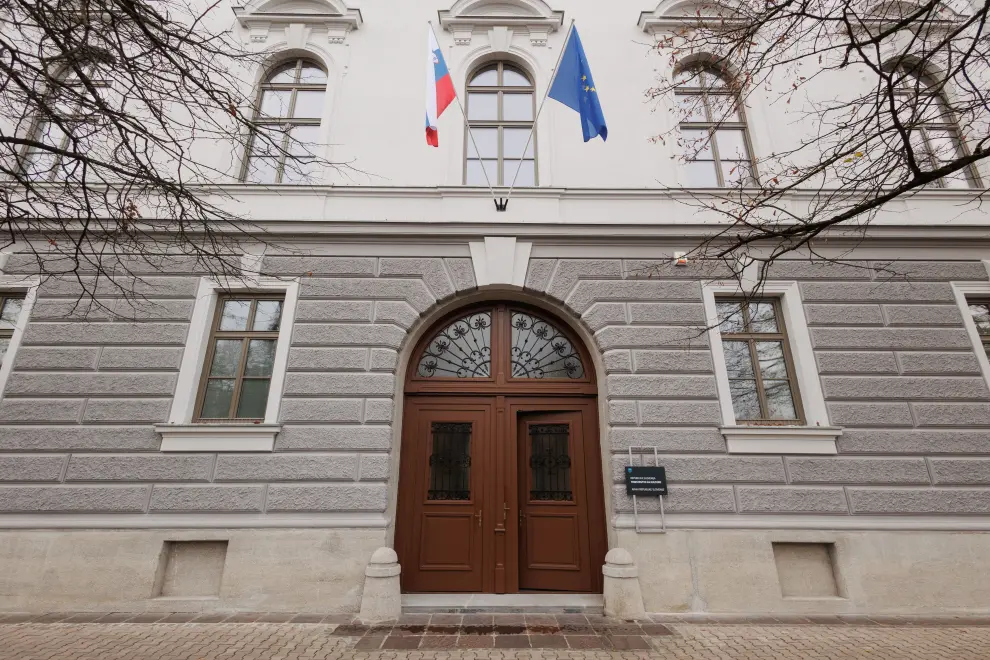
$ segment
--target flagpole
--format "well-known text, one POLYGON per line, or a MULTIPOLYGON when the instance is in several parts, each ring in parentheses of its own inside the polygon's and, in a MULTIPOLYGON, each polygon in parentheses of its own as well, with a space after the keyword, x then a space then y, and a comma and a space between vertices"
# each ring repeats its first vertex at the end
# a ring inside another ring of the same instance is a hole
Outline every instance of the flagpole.
POLYGON ((553 70, 552 76, 546 87, 545 93, 534 119, 533 125, 525 146, 522 152, 517 169, 513 178, 502 210, 507 207, 508 199, 510 198, 530 144, 543 108, 547 100, 554 81, 559 69, 560 63, 569 41, 576 20, 572 18, 564 42, 561 47, 557 62, 553 70))
MULTIPOLYGON (((496 197, 485 166, 476 142, 469 122, 456 89, 456 85, 454 85, 455 100, 462 114, 470 140, 475 149, 480 165, 493 200, 498 210, 503 208, 496 197)), ((437 36, 431 20, 428 20, 428 24, 432 33, 439 45, 439 40, 437 36)), ((448 63, 447 66, 453 82, 453 72, 448 63)))

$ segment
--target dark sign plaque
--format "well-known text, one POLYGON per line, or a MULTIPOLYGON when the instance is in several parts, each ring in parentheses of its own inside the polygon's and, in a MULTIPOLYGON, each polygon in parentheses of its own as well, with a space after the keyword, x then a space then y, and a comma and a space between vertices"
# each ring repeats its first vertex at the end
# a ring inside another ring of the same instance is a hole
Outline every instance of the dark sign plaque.
POLYGON ((667 483, 664 467, 642 466, 626 466, 625 472, 626 495, 649 496, 661 496, 667 494, 667 483))

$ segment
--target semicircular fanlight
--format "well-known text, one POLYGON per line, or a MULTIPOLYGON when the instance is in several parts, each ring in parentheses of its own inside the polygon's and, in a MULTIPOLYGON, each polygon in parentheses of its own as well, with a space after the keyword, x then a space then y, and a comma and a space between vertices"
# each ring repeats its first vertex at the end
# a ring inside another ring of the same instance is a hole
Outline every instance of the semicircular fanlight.
POLYGON ((491 336, 492 314, 489 309, 472 313, 459 318, 441 329, 427 344, 418 364, 417 376, 427 378, 488 378, 491 374, 491 336))
POLYGON ((511 315, 511 373, 513 378, 523 378, 544 379, 549 378, 580 379, 585 377, 585 371, 580 355, 569 338, 551 323, 528 312, 513 311, 511 315))

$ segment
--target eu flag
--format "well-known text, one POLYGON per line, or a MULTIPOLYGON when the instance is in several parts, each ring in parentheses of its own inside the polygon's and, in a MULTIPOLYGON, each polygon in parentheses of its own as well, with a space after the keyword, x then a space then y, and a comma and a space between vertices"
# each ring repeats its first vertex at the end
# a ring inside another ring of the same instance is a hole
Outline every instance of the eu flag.
POLYGON ((607 128, 594 80, 576 27, 574 27, 561 60, 548 96, 579 112, 585 142, 600 135, 604 142, 607 138, 607 128))

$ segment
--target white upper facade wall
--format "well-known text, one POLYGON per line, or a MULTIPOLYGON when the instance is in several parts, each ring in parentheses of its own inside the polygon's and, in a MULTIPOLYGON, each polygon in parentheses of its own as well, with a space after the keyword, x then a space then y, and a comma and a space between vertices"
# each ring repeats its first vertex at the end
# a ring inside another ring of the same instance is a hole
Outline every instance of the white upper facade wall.
MULTIPOLYGON (((671 95, 651 102, 645 92, 671 74, 671 57, 656 53, 654 37, 641 18, 679 11, 677 2, 666 0, 658 6, 651 0, 555 0, 458 0, 452 4, 423 0, 253 0, 240 7, 213 9, 210 18, 222 24, 225 20, 248 48, 266 54, 270 63, 306 54, 324 63, 330 75, 321 128, 324 155, 329 161, 350 164, 350 168, 326 173, 324 183, 354 186, 463 186, 465 135, 463 115, 454 103, 439 120, 439 149, 427 146, 424 133, 424 77, 427 22, 432 21, 462 100, 466 76, 480 64, 496 59, 509 59, 527 68, 536 82, 538 102, 543 97, 572 19, 576 21, 593 73, 609 129, 608 141, 583 142, 577 113, 554 101, 547 101, 537 127, 538 178, 540 187, 652 189, 687 186, 676 137, 670 134, 678 120, 671 95)), ((775 90, 758 89, 748 96, 745 110, 755 159, 789 149, 814 130, 796 97, 789 105, 778 96, 790 83, 782 80, 775 90)), ((841 89, 852 95, 872 88, 871 78, 852 68, 822 76, 806 89, 807 98, 831 98, 841 89)), ((214 145, 204 145, 197 155, 236 180, 241 172, 245 145, 214 145)), ((260 68, 246 85, 259 83, 265 72, 260 68)))

